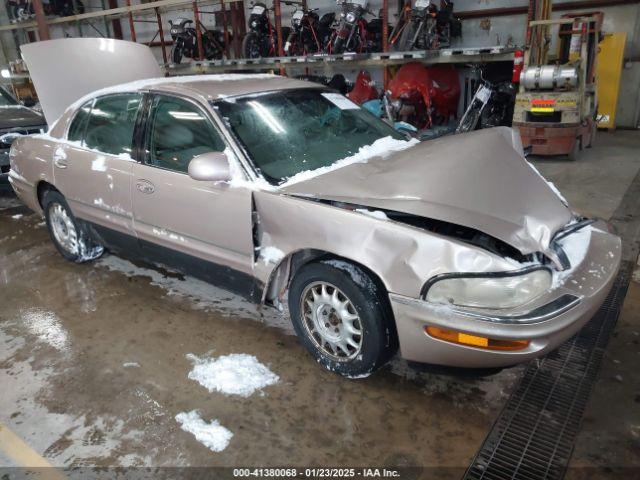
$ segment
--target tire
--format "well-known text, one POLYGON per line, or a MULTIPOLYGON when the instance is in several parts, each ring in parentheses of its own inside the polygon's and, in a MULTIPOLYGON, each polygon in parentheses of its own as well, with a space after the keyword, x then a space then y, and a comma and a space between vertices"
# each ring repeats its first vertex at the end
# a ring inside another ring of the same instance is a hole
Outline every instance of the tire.
POLYGON ((181 44, 176 43, 173 47, 171 53, 171 57, 173 64, 180 64, 183 56, 182 48, 181 44))
POLYGON ((345 44, 344 39, 336 35, 332 45, 332 54, 339 54, 344 53, 345 49, 345 44))
POLYGON ((49 190, 44 194, 42 202, 47 227, 55 247, 64 258, 75 263, 82 263, 96 259, 102 255, 104 248, 93 240, 83 226, 76 220, 63 196, 57 191, 49 190))
POLYGON ((246 34, 243 40, 242 46, 242 50, 245 58, 259 58, 262 56, 261 53, 260 39, 255 32, 250 32, 246 34))
POLYGON ((415 34, 415 26, 413 22, 405 27, 398 40, 397 45, 396 51, 408 51, 414 49, 415 45, 411 45, 409 48, 409 44, 413 38, 415 34))
POLYGON ((305 265, 296 274, 291 283, 289 293, 289 307, 293 325, 299 339, 304 346, 319 363, 329 370, 349 378, 359 378, 366 377, 386 363, 397 350, 397 342, 393 317, 384 292, 363 269, 345 261, 339 260, 327 260, 305 265))

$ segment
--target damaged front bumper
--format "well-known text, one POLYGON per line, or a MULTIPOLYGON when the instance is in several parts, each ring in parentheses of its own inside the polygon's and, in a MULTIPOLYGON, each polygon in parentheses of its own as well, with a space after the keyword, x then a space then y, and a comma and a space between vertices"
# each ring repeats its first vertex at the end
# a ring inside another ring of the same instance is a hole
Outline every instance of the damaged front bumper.
POLYGON ((614 281, 619 268, 621 255, 621 243, 619 238, 611 234, 602 221, 591 225, 589 244, 582 261, 565 272, 555 272, 556 280, 552 289, 542 296, 529 304, 521 307, 488 312, 484 310, 434 304, 426 301, 390 293, 391 305, 395 316, 402 358, 417 362, 468 368, 484 368, 509 366, 541 356, 555 349, 572 336, 594 315, 604 301, 614 281), (426 332, 429 327, 498 341, 524 341, 526 346, 518 349, 504 350, 479 347, 438 339, 426 332))

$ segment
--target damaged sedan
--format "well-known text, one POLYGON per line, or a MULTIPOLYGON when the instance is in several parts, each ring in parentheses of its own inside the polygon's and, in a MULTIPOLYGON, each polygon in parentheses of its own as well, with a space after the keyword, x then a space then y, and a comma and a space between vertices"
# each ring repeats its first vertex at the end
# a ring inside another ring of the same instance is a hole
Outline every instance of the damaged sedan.
POLYGON ((349 377, 367 376, 398 352, 409 361, 461 367, 504 367, 545 355, 576 333, 602 304, 620 264, 621 243, 604 222, 579 217, 525 159, 518 135, 508 128, 489 129, 423 143, 410 140, 342 96, 320 85, 271 75, 214 75, 142 80, 99 90, 75 101, 65 109, 47 134, 19 138, 12 144, 10 182, 21 199, 32 209, 43 213, 55 247, 67 260, 82 262, 98 258, 104 249, 161 263, 205 279, 278 309, 287 301, 292 324, 303 345, 324 367, 349 377))

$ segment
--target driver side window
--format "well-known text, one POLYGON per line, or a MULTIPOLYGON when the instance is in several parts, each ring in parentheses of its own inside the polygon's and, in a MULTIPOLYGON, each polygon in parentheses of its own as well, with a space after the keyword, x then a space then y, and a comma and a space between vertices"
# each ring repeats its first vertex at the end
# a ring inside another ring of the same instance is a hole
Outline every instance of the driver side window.
POLYGON ((146 142, 148 153, 148 164, 178 172, 186 173, 190 162, 195 156, 212 151, 224 151, 225 145, 221 137, 209 119, 202 110, 191 103, 176 97, 159 95, 154 98, 151 109, 149 128, 147 129, 146 142))

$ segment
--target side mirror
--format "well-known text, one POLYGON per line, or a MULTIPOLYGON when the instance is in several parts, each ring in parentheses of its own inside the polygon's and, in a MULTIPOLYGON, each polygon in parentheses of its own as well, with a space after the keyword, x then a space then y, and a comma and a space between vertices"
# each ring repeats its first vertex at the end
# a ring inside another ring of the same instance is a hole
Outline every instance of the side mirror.
POLYGON ((192 159, 188 166, 188 175, 195 180, 204 181, 209 181, 218 182, 231 180, 231 175, 227 155, 223 152, 209 152, 197 156, 192 159))

